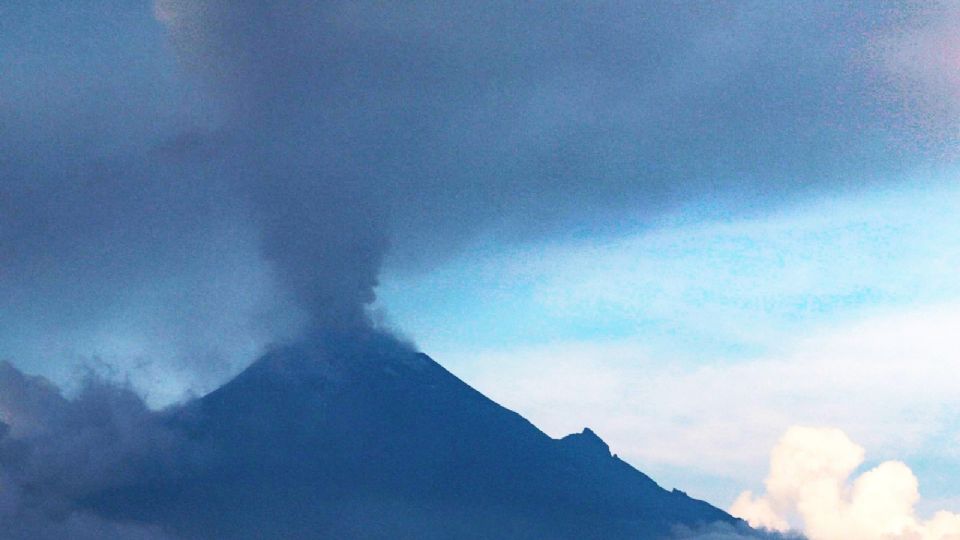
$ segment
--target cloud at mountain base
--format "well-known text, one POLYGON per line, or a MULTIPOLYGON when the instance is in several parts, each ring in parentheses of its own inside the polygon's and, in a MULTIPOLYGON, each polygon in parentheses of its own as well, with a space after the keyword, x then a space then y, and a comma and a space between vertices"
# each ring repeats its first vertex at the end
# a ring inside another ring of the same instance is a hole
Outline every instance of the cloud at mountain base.
POLYGON ((48 380, 23 374, 7 363, 0 363, 0 537, 12 540, 56 540, 66 538, 81 540, 174 540, 156 526, 111 520, 84 507, 84 498, 137 481, 174 478, 178 469, 170 463, 178 457, 183 440, 159 425, 158 413, 150 411, 141 399, 129 389, 91 378, 76 398, 68 400, 48 380))
POLYGON ((671 540, 804 540, 799 534, 775 531, 753 530, 746 526, 737 526, 721 523, 700 527, 677 527, 671 540))

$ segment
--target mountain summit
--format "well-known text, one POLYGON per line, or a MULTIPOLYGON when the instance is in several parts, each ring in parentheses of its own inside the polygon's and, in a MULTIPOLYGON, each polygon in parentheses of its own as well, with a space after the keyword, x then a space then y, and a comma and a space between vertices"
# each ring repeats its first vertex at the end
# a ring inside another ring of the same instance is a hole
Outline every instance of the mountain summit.
POLYGON ((221 388, 168 414, 166 426, 186 434, 177 473, 158 486, 156 481, 130 486, 91 499, 88 504, 100 512, 110 511, 122 518, 158 524, 185 538, 582 539, 639 539, 668 537, 676 526, 696 527, 717 522, 738 524, 740 520, 678 491, 668 491, 611 453, 607 445, 591 429, 557 440, 549 437, 519 415, 496 404, 426 357, 385 336, 372 336, 349 346, 305 344, 272 351, 221 388))

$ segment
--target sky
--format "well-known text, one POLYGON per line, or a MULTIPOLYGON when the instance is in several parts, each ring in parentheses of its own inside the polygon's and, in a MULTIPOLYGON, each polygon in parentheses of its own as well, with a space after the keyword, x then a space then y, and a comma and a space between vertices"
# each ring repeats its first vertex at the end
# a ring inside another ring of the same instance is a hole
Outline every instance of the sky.
POLYGON ((960 289, 950 274, 960 260, 957 140, 960 133, 960 5, 954 2, 709 2, 493 2, 481 11, 469 2, 290 2, 272 8, 258 2, 97 0, 90 2, 5 3, 0 8, 0 354, 23 372, 48 377, 69 393, 89 371, 130 384, 155 408, 212 390, 253 361, 268 345, 311 331, 349 333, 370 325, 400 333, 466 381, 557 437, 591 426, 623 457, 658 480, 727 508, 750 489, 793 527, 817 521, 789 507, 794 499, 762 483, 775 450, 835 428, 846 434, 836 448, 864 445, 866 458, 836 482, 890 459, 904 462, 919 483, 918 528, 937 510, 960 511, 956 481, 960 427, 951 380, 960 289))
POLYGON ((608 439, 614 449, 660 480, 715 501, 732 501, 743 487, 760 483, 774 442, 793 424, 841 427, 874 452, 911 461, 927 496, 956 508, 955 471, 960 464, 955 450, 960 430, 951 372, 955 370, 960 293, 952 272, 960 260, 960 229, 955 222, 960 195, 947 174, 927 181, 796 205, 765 216, 740 219, 673 220, 644 233, 613 239, 569 243, 468 255, 417 277, 386 279, 379 295, 395 322, 460 376, 508 407, 516 408, 555 437, 589 425, 608 439), (468 323, 450 328, 451 319, 468 323))

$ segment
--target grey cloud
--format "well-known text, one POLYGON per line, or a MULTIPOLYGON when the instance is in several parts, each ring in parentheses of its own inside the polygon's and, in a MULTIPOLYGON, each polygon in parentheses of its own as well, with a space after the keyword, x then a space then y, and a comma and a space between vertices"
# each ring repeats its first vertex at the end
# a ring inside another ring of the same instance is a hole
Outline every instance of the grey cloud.
POLYGON ((237 138, 234 152, 247 158, 238 176, 259 218, 266 256, 276 264, 280 275, 314 311, 349 320, 363 317, 357 307, 369 301, 389 241, 400 260, 437 257, 439 247, 457 245, 493 222, 512 229, 505 240, 642 225, 664 210, 696 199, 722 205, 735 198, 763 206, 811 189, 871 177, 897 165, 876 151, 875 137, 888 126, 882 110, 866 96, 870 82, 858 72, 853 51, 866 46, 864 34, 884 24, 884 12, 820 3, 801 9, 763 4, 592 3, 558 2, 545 4, 489 3, 481 12, 467 3, 290 2, 278 7, 256 2, 158 0, 157 13, 169 26, 181 59, 230 114, 225 130, 237 138))
POLYGON ((7 363, 0 363, 0 444, 0 537, 14 539, 96 538, 111 539, 163 539, 169 537, 153 526, 113 521, 86 510, 81 503, 85 497, 122 486, 129 482, 146 478, 165 479, 175 477, 177 468, 164 466, 179 456, 183 441, 161 426, 158 414, 150 411, 132 391, 90 378, 78 398, 66 400, 53 385, 43 378, 26 376, 7 363))
POLYGON ((605 234, 646 226, 662 213, 691 205, 717 211, 756 212, 802 197, 859 184, 923 162, 937 147, 902 155, 903 143, 916 140, 915 127, 896 124, 873 96, 876 83, 855 53, 902 15, 877 4, 807 3, 802 7, 766 3, 488 2, 481 11, 468 2, 249 2, 158 0, 154 13, 170 31, 167 45, 144 7, 102 0, 89 9, 9 7, 7 34, 33 38, 17 45, 16 81, 24 87, 0 104, 0 288, 9 300, 0 309, 4 355, 51 374, 71 344, 86 344, 71 352, 101 358, 134 373, 140 363, 175 361, 172 374, 162 370, 143 384, 197 370, 209 388, 276 338, 294 333, 309 313, 314 326, 347 329, 368 324, 366 310, 385 262, 407 271, 429 265, 484 233, 504 242, 605 234), (61 31, 84 46, 35 45, 61 31), (83 19, 95 32, 78 36, 70 17, 83 19), (174 50, 182 72, 169 67, 174 50))

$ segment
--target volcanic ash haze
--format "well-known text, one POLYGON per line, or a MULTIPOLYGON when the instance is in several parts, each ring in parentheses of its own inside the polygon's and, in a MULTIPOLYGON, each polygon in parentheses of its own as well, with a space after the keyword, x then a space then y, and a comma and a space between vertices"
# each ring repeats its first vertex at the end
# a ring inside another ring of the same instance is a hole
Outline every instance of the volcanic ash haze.
MULTIPOLYGON (((841 106, 817 78, 840 74, 847 86, 867 85, 842 67, 849 59, 826 44, 812 49, 797 44, 816 33, 819 42, 849 38, 820 31, 830 16, 854 26, 859 15, 823 6, 808 16, 758 5, 695 8, 668 3, 631 6, 617 2, 525 4, 493 1, 480 10, 466 2, 396 4, 292 1, 277 7, 258 2, 157 0, 155 14, 166 27, 183 69, 197 79, 206 97, 221 113, 215 135, 198 135, 194 142, 243 196, 257 225, 263 255, 271 262, 280 281, 320 326, 361 326, 389 245, 399 266, 422 265, 441 257, 491 225, 507 242, 569 231, 602 233, 620 225, 641 226, 662 212, 704 197, 719 205, 750 198, 788 198, 812 182, 835 182, 839 177, 838 162, 861 172, 896 166, 874 149, 834 143, 848 136, 832 119, 841 106), (820 67, 824 72, 765 73, 753 79, 731 80, 742 70, 761 67, 785 56, 820 67), (771 39, 760 31, 763 50, 728 39, 738 30, 765 25, 796 39, 771 39), (771 106, 785 101, 802 108, 802 114, 779 116, 771 106), (690 32, 693 22, 703 26, 708 39, 690 32), (797 103, 799 85, 811 103, 797 103), (763 139, 763 146, 733 142, 763 139), (823 124, 813 134, 807 124, 823 124)), ((856 121, 862 125, 884 126, 884 116, 865 104, 856 121)))

